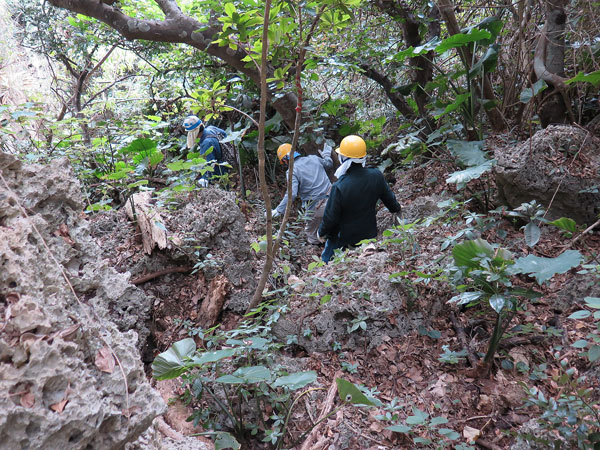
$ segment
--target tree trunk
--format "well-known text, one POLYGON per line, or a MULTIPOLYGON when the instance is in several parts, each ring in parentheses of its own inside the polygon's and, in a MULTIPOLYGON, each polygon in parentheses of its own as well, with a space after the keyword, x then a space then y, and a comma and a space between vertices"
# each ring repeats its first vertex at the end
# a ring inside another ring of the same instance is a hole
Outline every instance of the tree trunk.
MULTIPOLYGON (((440 13, 446 24, 447 29, 450 36, 460 33, 460 29, 454 13, 454 7, 451 0, 438 0, 438 6, 440 13)), ((505 121, 499 109, 495 106, 488 110, 485 110, 493 130, 498 132, 505 130, 505 121)), ((482 95, 486 100, 495 101, 495 95, 488 75, 484 73, 483 82, 483 90, 482 95)), ((469 48, 465 46, 459 49, 463 56, 463 60, 469 71, 473 56, 469 48)))
POLYGON ((534 57, 534 67, 537 78, 545 81, 552 89, 547 90, 542 99, 541 105, 538 111, 542 127, 545 127, 553 123, 566 123, 569 103, 564 75, 564 31, 567 17, 564 8, 567 0, 547 0, 546 5, 546 21, 539 38, 534 57))

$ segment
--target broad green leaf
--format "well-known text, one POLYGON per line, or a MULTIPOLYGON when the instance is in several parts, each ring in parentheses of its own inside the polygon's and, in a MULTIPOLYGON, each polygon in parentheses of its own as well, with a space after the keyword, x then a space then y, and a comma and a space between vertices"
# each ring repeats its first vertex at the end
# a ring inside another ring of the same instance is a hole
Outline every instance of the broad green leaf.
POLYGON ((589 317, 591 314, 591 312, 586 310, 579 310, 568 316, 568 319, 583 319, 589 317))
POLYGON ((538 243, 541 236, 541 231, 539 226, 533 222, 529 222, 525 227, 524 231, 526 244, 530 247, 534 247, 538 243))
POLYGON ((589 361, 593 363, 599 359, 600 359, 600 345, 593 345, 588 352, 588 357, 589 361))
POLYGON ((492 36, 490 32, 484 30, 472 29, 468 34, 458 33, 448 38, 443 40, 442 43, 435 48, 436 52, 441 54, 452 48, 456 48, 461 47, 471 42, 479 41, 481 40, 488 39, 492 36))
POLYGON ((576 223, 573 219, 562 217, 561 218, 548 223, 556 226, 561 229, 573 233, 577 232, 577 228, 576 223))
POLYGON ((452 184, 453 183, 457 184, 457 188, 460 189, 464 187, 471 180, 480 178, 483 174, 491 170, 497 161, 495 160, 490 160, 485 163, 478 166, 468 168, 464 170, 458 171, 453 173, 446 179, 446 183, 452 184))
POLYGON ((479 238, 480 239, 466 241, 455 246, 452 251, 453 256, 456 263, 459 267, 476 268, 479 266, 477 262, 473 261, 474 258, 482 254, 491 258, 493 263, 497 265, 511 261, 513 257, 512 253, 505 249, 501 248, 496 249, 486 241, 479 238))
POLYGON ((214 445, 216 450, 224 450, 229 449, 238 450, 242 447, 235 438, 228 432, 219 431, 215 433, 216 437, 214 445))
POLYGON ((588 306, 595 309, 600 309, 600 297, 585 297, 584 300, 587 305, 588 306))
POLYGON ((400 424, 394 425, 384 428, 395 432, 403 433, 407 433, 411 431, 413 429, 412 428, 405 425, 400 424))
POLYGON ((437 430, 438 433, 446 437, 451 440, 455 440, 459 438, 460 434, 455 431, 451 429, 445 428, 441 428, 437 430))
POLYGON ((487 73, 492 72, 495 68, 497 63, 499 46, 496 43, 488 48, 485 54, 473 65, 469 71, 469 76, 472 78, 476 76, 482 72, 487 73))
POLYGON ((192 338, 187 338, 173 344, 168 350, 158 355, 152 363, 153 377, 159 380, 163 380, 175 378, 187 370, 187 367, 184 362, 184 358, 188 358, 196 351, 196 344, 192 338))
POLYGON ((471 141, 453 140, 449 139, 447 142, 447 146, 450 152, 456 157, 459 162, 465 166, 477 166, 485 163, 489 161, 486 154, 482 149, 485 141, 471 141))
POLYGON ((584 348, 588 345, 588 341, 583 339, 579 339, 581 340, 578 340, 572 344, 571 345, 572 347, 577 348, 584 348))
POLYGON ((447 105, 441 113, 434 115, 435 119, 438 119, 443 116, 457 109, 466 101, 471 97, 471 93, 462 93, 464 94, 459 94, 453 102, 447 105))
POLYGON ((237 350, 230 348, 209 352, 205 352, 192 358, 191 363, 195 366, 197 366, 208 363, 216 362, 222 359, 230 357, 236 354, 237 350))
POLYGON ((128 145, 121 150, 124 153, 143 153, 150 152, 157 148, 157 143, 151 139, 145 138, 140 138, 133 141, 128 145))
POLYGON ((507 302, 505 297, 501 295, 494 295, 489 298, 489 303, 490 305, 494 310, 499 315, 504 308, 507 302))
POLYGON ((577 250, 569 250, 554 258, 536 257, 538 256, 530 255, 518 259, 511 269, 511 273, 524 273, 535 277, 539 285, 551 278, 558 273, 564 273, 574 267, 578 266, 583 261, 583 257, 577 250))
POLYGON ((547 88, 547 84, 543 80, 539 80, 533 84, 531 88, 527 88, 523 89, 520 95, 520 101, 523 103, 528 103, 533 97, 547 88))
POLYGON ((251 366, 249 367, 243 367, 238 369, 230 375, 226 375, 218 378, 214 381, 228 384, 247 384, 256 383, 269 380, 271 378, 271 374, 270 370, 263 366, 251 366))
POLYGON ((595 86, 600 84, 600 70, 586 74, 581 71, 574 77, 566 81, 565 84, 569 84, 577 82, 586 82, 590 83, 595 86))
POLYGON ((430 439, 421 437, 415 437, 413 440, 414 443, 417 444, 429 445, 433 443, 432 442, 430 439))
POLYGON ((337 377, 336 381, 338 393, 339 396, 342 401, 351 403, 356 405, 360 405, 375 406, 375 403, 369 399, 352 383, 346 380, 337 377))
POLYGON ((308 371, 304 372, 300 372, 285 376, 280 377, 276 379, 272 386, 275 387, 285 387, 291 390, 296 390, 304 387, 309 384, 313 383, 317 379, 317 375, 315 371, 308 371))
POLYGON ((480 298, 484 294, 481 292, 464 292, 451 298, 447 303, 452 303, 456 302, 458 306, 470 303, 480 298))
POLYGON ((444 417, 440 416, 431 418, 430 425, 439 425, 443 424, 448 423, 448 419, 444 417))

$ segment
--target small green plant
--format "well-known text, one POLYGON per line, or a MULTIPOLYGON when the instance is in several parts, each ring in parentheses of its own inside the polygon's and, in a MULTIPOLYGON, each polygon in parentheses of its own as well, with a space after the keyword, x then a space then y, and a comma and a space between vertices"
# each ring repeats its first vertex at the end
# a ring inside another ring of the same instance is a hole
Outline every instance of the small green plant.
POLYGON ((353 364, 349 362, 345 361, 344 360, 341 364, 342 369, 347 372, 353 374, 357 373, 358 369, 358 363, 353 364))
POLYGON ((560 363, 560 372, 553 379, 559 389, 559 393, 554 397, 547 397, 540 389, 522 384, 526 390, 528 397, 525 407, 536 406, 541 414, 536 420, 543 433, 524 433, 520 435, 525 440, 542 444, 548 448, 566 448, 595 449, 600 448, 600 421, 599 404, 594 394, 594 389, 587 384, 585 379, 575 377, 576 369, 567 367, 568 363, 563 359, 560 363))
POLYGON ((595 320, 595 329, 588 334, 585 339, 581 339, 573 343, 571 346, 582 350, 587 349, 584 354, 591 363, 593 363, 600 359, 600 297, 586 297, 584 301, 587 307, 598 311, 592 312, 586 309, 577 311, 570 315, 568 318, 581 320, 592 316, 595 320))
POLYGON ((367 317, 365 316, 360 315, 359 317, 353 319, 350 323, 347 328, 348 333, 351 333, 359 329, 365 330, 367 329, 367 325, 366 321, 367 317))
POLYGON ((188 338, 176 343, 166 351, 157 356, 152 365, 153 376, 160 380, 182 377, 185 390, 184 400, 194 408, 194 413, 190 419, 196 425, 218 429, 223 422, 219 418, 220 413, 226 417, 226 425, 236 439, 245 440, 248 435, 257 435, 265 442, 269 442, 278 448, 291 439, 288 428, 290 415, 297 401, 304 393, 295 394, 316 380, 316 373, 312 371, 290 373, 273 365, 274 354, 283 346, 274 341, 271 332, 271 325, 282 307, 262 305, 263 310, 268 313, 261 323, 245 323, 233 330, 225 331, 215 328, 210 331, 189 327, 190 334, 201 337, 205 348, 197 349, 194 339, 188 338), (266 410, 274 411, 266 420, 261 413, 266 410))
POLYGON ((443 353, 437 358, 440 362, 448 364, 457 364, 463 360, 464 360, 467 354, 467 350, 454 351, 450 350, 448 345, 443 345, 442 347, 443 353))
POLYGON ((461 293, 451 298, 448 303, 471 306, 478 304, 489 305, 495 314, 495 326, 483 362, 490 368, 500 341, 515 315, 521 308, 523 298, 536 298, 540 296, 537 292, 514 286, 512 280, 514 275, 524 273, 535 277, 538 283, 542 284, 557 273, 563 273, 581 263, 583 258, 580 252, 569 250, 555 258, 543 258, 532 255, 514 261, 512 253, 505 249, 491 245, 482 238, 455 245, 452 251, 454 262, 448 269, 450 281, 456 285, 461 293))

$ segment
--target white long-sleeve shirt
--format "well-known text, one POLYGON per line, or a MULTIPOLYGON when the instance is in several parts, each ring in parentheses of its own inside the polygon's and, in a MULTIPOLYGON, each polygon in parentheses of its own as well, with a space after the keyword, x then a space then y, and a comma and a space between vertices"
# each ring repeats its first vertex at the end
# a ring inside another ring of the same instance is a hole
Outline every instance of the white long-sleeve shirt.
MULTIPOLYGON (((331 183, 325 171, 334 165, 330 155, 332 149, 330 147, 324 150, 321 157, 314 155, 295 157, 292 178, 292 201, 298 196, 302 202, 307 202, 327 197, 331 187, 331 183)), ((287 191, 284 197, 276 208, 277 212, 283 215, 287 206, 288 198, 287 191)), ((286 180, 289 173, 289 168, 286 172, 286 180)))

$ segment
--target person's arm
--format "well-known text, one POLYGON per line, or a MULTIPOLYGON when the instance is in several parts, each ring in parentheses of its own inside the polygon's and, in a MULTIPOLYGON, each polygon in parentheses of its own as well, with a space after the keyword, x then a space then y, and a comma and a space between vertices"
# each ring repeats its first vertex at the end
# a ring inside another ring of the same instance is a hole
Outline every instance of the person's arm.
POLYGON ((205 158, 208 162, 212 161, 216 159, 215 154, 215 149, 218 144, 217 140, 209 137, 205 139, 200 143, 199 150, 200 156, 205 158), (205 156, 204 154, 208 151, 209 151, 205 156))
POLYGON ((341 198, 338 190, 334 183, 326 205, 322 221, 318 231, 318 236, 325 238, 333 238, 337 236, 339 232, 339 224, 341 216, 341 198))
MULTIPOLYGON (((285 211, 288 202, 287 187, 286 185, 286 192, 283 198, 279 204, 275 209, 279 215, 283 215, 285 211)), ((297 195, 299 186, 299 182, 297 178, 295 171, 292 176, 292 202, 294 201, 297 195)), ((289 170, 286 173, 286 180, 288 176, 289 170)))
POLYGON ((333 162, 331 157, 332 147, 325 143, 323 149, 320 153, 321 157, 320 161, 326 171, 333 167, 333 162))
POLYGON ((381 178, 381 182, 383 187, 383 191, 380 197, 382 201, 389 211, 393 213, 399 213, 401 210, 401 206, 398 202, 393 192, 390 188, 382 173, 381 178))

